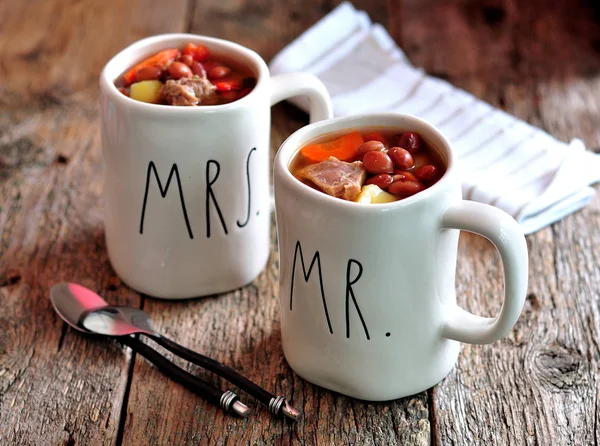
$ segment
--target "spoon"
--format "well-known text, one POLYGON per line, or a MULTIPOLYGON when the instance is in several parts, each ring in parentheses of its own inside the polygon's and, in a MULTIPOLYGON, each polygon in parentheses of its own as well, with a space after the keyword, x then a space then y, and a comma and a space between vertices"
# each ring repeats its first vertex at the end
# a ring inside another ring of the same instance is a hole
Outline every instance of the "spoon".
POLYGON ((282 415, 293 420, 297 420, 301 413, 292 406, 284 396, 276 396, 254 383, 231 368, 217 361, 193 351, 171 340, 155 331, 152 326, 149 315, 140 309, 118 306, 109 306, 102 298, 92 291, 76 284, 61 284, 54 287, 60 290, 60 294, 66 293, 80 296, 84 295, 95 303, 79 315, 78 323, 88 331, 93 333, 111 336, 126 336, 134 334, 141 334, 150 338, 168 350, 188 361, 204 368, 218 375, 237 386, 267 406, 274 415, 282 415), (72 289, 77 289, 77 293, 73 293, 72 289))
MULTIPOLYGON (((247 417, 252 410, 240 401, 238 396, 234 392, 221 390, 182 369, 136 338, 123 334, 112 335, 117 336, 119 341, 147 359, 170 378, 186 387, 203 398, 227 412, 231 411, 242 417, 247 417)), ((91 334, 97 334, 92 330, 86 328, 82 322, 86 319, 86 315, 94 310, 109 305, 100 296, 84 287, 76 284, 61 283, 51 288, 50 298, 55 310, 66 323, 77 330, 91 334)))

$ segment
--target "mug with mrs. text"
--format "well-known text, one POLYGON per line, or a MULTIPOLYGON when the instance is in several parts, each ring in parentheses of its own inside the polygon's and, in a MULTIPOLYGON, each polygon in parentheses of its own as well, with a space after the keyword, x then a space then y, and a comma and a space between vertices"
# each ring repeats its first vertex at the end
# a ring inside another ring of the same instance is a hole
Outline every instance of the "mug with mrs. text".
POLYGON ((124 282, 137 291, 159 298, 187 298, 229 291, 251 282, 265 267, 269 254, 271 212, 269 162, 270 106, 293 96, 307 95, 311 103, 310 118, 312 122, 332 117, 331 102, 323 84, 312 74, 299 73, 270 77, 267 65, 258 54, 238 44, 219 39, 189 34, 168 34, 146 38, 131 45, 112 58, 104 68, 100 77, 102 140, 105 175, 104 190, 104 229, 109 259, 114 269, 124 282), (136 101, 120 93, 113 82, 123 72, 141 60, 166 48, 181 48, 189 42, 206 45, 216 55, 234 60, 248 67, 257 79, 255 87, 244 97, 228 104, 184 107, 153 104, 136 101))
POLYGON ((280 262, 280 305, 282 344, 287 362, 298 375, 315 384, 356 398, 374 401, 391 400, 423 391, 442 380, 452 369, 458 358, 460 342, 478 344, 491 343, 506 335, 516 322, 524 305, 528 276, 528 257, 526 243, 521 228, 511 216, 495 207, 462 199, 460 179, 450 144, 436 128, 413 116, 389 113, 339 118, 311 124, 295 132, 280 147, 274 163, 274 186, 280 262), (438 151, 446 166, 446 171, 436 184, 410 197, 384 204, 361 204, 332 197, 301 182, 290 173, 290 164, 301 147, 328 134, 334 135, 357 130, 371 131, 375 129, 416 132, 438 151), (455 282, 459 230, 470 231, 488 238, 498 250, 504 267, 504 301, 499 314, 494 319, 477 316, 456 305, 455 282))

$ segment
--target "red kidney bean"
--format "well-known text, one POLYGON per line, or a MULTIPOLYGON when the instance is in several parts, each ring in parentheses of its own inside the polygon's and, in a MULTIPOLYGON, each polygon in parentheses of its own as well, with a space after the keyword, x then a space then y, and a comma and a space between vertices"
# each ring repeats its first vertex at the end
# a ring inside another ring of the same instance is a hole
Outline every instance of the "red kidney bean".
POLYGON ((194 61, 193 57, 189 54, 183 54, 178 60, 186 65, 191 67, 192 62, 194 62, 194 61))
POLYGON ((399 181, 411 181, 416 182, 420 181, 415 177, 415 175, 410 172, 395 170, 394 171, 393 180, 394 182, 399 181))
POLYGON ((365 142, 358 147, 357 152, 358 155, 361 156, 370 151, 382 151, 385 149, 385 145, 378 141, 373 140, 365 142))
POLYGON ((414 175, 420 180, 427 183, 434 181, 438 177, 439 169, 434 165, 425 165, 421 166, 414 171, 414 175))
POLYGON ((161 78, 162 74, 162 70, 158 67, 152 66, 147 66, 149 67, 144 67, 137 71, 135 77, 135 81, 138 82, 150 80, 157 80, 161 78))
POLYGON ((413 181, 394 181, 388 188, 388 192, 395 195, 399 195, 408 196, 413 195, 423 190, 425 188, 421 183, 413 181))
POLYGON ((227 76, 231 73, 231 69, 229 67, 221 65, 220 65, 209 68, 207 71, 207 77, 212 80, 213 79, 220 79, 227 76))
POLYGON ((175 79, 179 79, 183 77, 192 77, 192 71, 190 67, 181 62, 173 61, 168 67, 168 71, 171 77, 175 79))
POLYGON ((372 177, 368 179, 365 183, 366 184, 372 184, 377 185, 380 189, 385 189, 393 183, 393 179, 392 175, 384 173, 383 174, 379 174, 372 177))
POLYGON ((220 65, 218 62, 210 60, 205 60, 201 62, 204 68, 207 72, 212 68, 217 66, 220 65))
POLYGON ((418 134, 414 132, 405 132, 400 139, 399 146, 407 150, 412 154, 416 153, 420 149, 421 143, 420 138, 418 134))
POLYGON ((394 164, 395 168, 403 170, 411 169, 414 165, 414 161, 412 155, 408 151, 408 150, 397 147, 392 147, 387 152, 394 164))
POLYGON ((363 160, 363 164, 366 171, 372 174, 389 173, 393 172, 393 163, 390 157, 386 153, 377 151, 370 151, 364 154, 363 160))
POLYGON ((191 69, 193 74, 202 77, 206 77, 206 72, 202 63, 195 61, 193 61, 190 66, 191 69))

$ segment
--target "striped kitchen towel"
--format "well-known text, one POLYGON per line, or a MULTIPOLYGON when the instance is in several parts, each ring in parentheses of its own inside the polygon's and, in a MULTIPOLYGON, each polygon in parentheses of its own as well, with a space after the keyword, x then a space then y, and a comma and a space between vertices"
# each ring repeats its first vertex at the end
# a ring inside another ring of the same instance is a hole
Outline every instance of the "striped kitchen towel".
MULTIPOLYGON (((587 151, 582 141, 575 139, 568 144, 554 138, 546 132, 493 107, 470 94, 413 66, 381 25, 372 23, 365 12, 357 10, 346 1, 305 32, 273 58, 269 67, 273 74, 300 71, 313 73, 323 81, 331 96, 336 116, 388 111, 415 115, 433 124, 451 141, 459 160, 457 164, 463 181, 463 197, 497 206, 512 215, 521 225, 525 234, 534 232, 582 208, 594 198, 596 192, 590 185, 600 181, 600 156, 587 151)), ((309 109, 305 98, 297 98, 292 102, 305 110, 309 109)))

